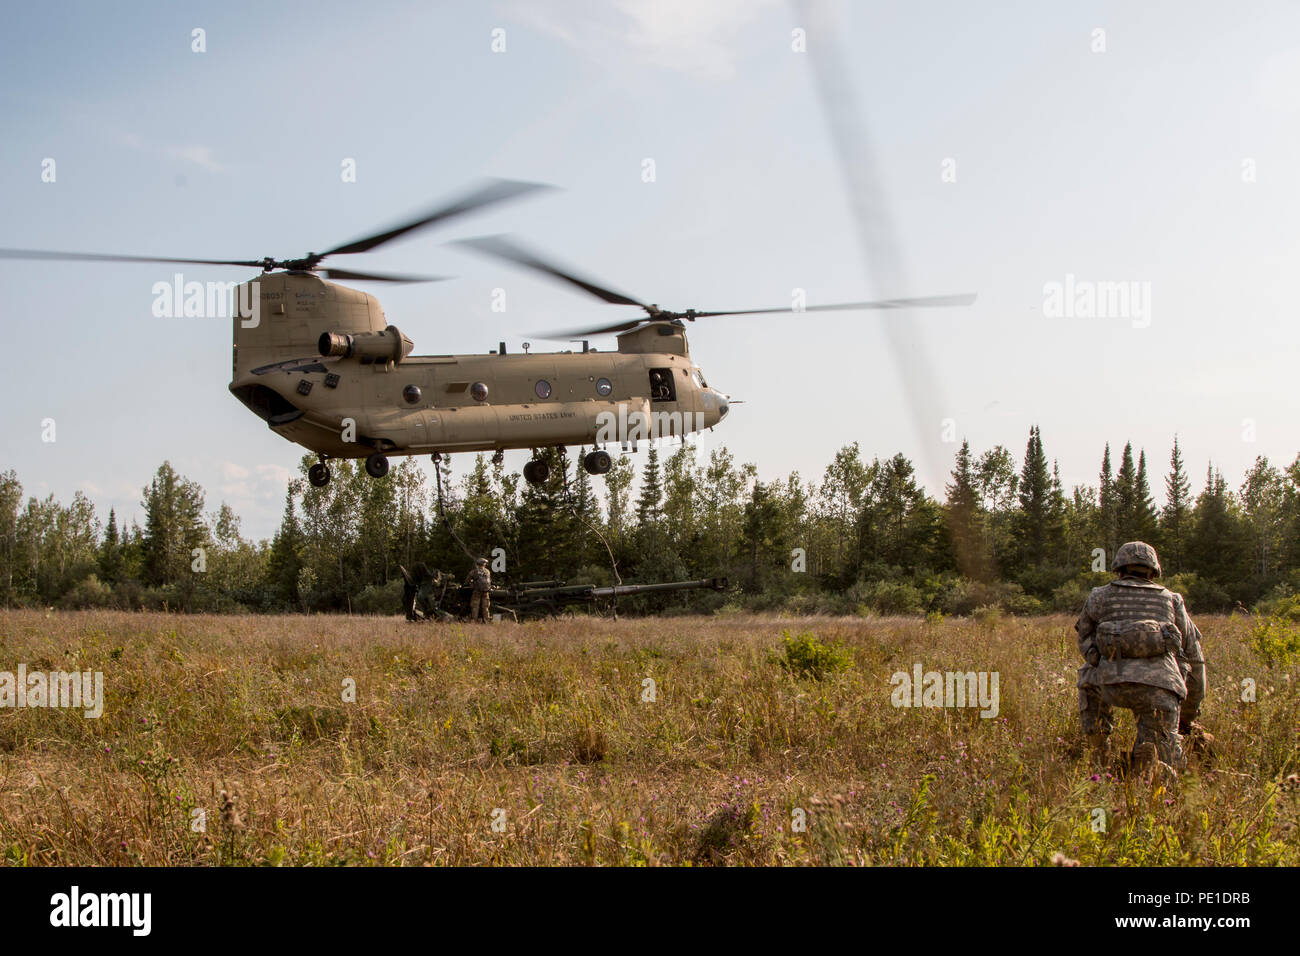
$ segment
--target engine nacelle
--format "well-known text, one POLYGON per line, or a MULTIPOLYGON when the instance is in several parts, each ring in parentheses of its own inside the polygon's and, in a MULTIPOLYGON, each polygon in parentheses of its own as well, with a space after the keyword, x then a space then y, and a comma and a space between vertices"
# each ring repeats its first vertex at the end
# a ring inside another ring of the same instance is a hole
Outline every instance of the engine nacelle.
POLYGON ((318 342, 318 348, 321 355, 327 357, 357 358, 363 365, 378 362, 400 363, 413 349, 413 342, 392 325, 380 332, 345 333, 333 332, 322 333, 318 342))

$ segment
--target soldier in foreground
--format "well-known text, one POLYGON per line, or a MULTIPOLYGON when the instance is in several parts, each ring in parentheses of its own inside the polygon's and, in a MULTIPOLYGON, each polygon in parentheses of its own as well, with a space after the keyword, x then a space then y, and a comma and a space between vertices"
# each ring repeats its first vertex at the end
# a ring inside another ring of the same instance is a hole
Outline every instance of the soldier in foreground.
POLYGON ((1182 595, 1170 591, 1153 580, 1162 573, 1157 554, 1152 546, 1138 540, 1120 546, 1111 565, 1118 576, 1115 581, 1091 591, 1076 625, 1079 649, 1086 662, 1078 672, 1079 703, 1082 726, 1090 745, 1105 757, 1109 751, 1109 736, 1114 726, 1112 707, 1130 708, 1137 719, 1137 735, 1133 752, 1133 767, 1154 769, 1154 758, 1174 771, 1186 766, 1180 737, 1200 731, 1193 723, 1205 694, 1205 673, 1200 633, 1187 614, 1182 595))
POLYGON ((482 621, 490 624, 490 607, 491 573, 488 567, 487 559, 481 557, 476 560, 476 566, 469 572, 465 584, 472 588, 470 604, 470 622, 482 621))

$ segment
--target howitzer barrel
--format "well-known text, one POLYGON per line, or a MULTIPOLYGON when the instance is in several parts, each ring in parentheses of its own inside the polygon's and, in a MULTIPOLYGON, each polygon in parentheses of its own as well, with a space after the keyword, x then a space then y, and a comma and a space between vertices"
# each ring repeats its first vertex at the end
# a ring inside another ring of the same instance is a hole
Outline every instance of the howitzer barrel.
POLYGON ((652 593, 699 589, 725 590, 728 586, 727 578, 710 578, 698 580, 664 583, 599 587, 589 584, 565 585, 554 587, 538 587, 494 589, 494 600, 499 606, 511 608, 522 617, 559 613, 559 609, 567 605, 593 603, 601 599, 652 593))
POLYGON ((503 589, 502 596, 509 599, 522 600, 538 599, 551 600, 565 600, 578 601, 590 599, 593 586, 584 584, 578 585, 564 585, 549 587, 527 587, 503 589))
POLYGON ((724 577, 688 581, 635 585, 626 585, 591 588, 591 597, 596 598, 618 597, 652 593, 699 589, 726 590, 728 586, 728 580, 724 577))

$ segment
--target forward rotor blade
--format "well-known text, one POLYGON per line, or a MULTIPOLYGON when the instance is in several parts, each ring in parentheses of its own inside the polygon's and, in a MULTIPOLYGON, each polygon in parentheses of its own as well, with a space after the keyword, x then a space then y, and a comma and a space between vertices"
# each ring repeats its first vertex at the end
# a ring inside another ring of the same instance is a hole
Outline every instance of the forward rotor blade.
POLYGON ((364 281, 374 281, 396 283, 414 283, 443 281, 450 277, 436 276, 386 274, 337 269, 321 269, 317 271, 320 276, 329 279, 364 281))
MULTIPOLYGON (((808 312, 895 309, 950 307, 961 307, 971 305, 977 297, 973 294, 907 298, 809 306, 801 311, 808 312)), ((637 318, 620 322, 581 328, 531 333, 537 338, 563 340, 570 338, 628 331, 640 325, 655 320, 652 318, 637 318)), ((800 314, 788 306, 776 308, 723 311, 693 311, 682 313, 681 317, 691 319, 707 317, 788 313, 800 314)), ((670 313, 666 313, 665 318, 677 317, 670 313)))
POLYGON ((186 258, 155 257, 105 254, 31 250, 9 249, 0 249, 0 258, 7 259, 60 261, 96 261, 176 264, 194 264, 236 266, 255 268, 263 268, 263 261, 247 260, 217 260, 186 258))
MULTIPOLYGON (((973 294, 959 294, 942 296, 906 298, 808 306, 799 311, 807 312, 890 309, 953 307, 970 306, 977 297, 973 294)), ((799 314, 787 306, 778 308, 726 311, 693 312, 688 314, 692 318, 719 316, 785 313, 799 314)))
POLYGON ((506 180, 491 180, 485 184, 451 203, 443 206, 415 220, 385 231, 362 238, 319 254, 319 258, 334 255, 366 252, 414 230, 431 226, 478 209, 539 190, 556 188, 543 184, 506 180))
POLYGON ((452 244, 466 246, 490 256, 509 261, 565 282, 607 303, 622 305, 633 305, 647 310, 646 305, 631 297, 596 284, 545 260, 541 256, 501 235, 459 240, 452 244))

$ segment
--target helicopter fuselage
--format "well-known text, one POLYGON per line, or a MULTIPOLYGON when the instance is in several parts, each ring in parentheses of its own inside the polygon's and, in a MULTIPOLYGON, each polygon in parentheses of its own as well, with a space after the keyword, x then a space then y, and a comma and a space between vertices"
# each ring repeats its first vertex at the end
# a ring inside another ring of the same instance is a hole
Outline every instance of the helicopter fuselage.
POLYGON ((591 350, 544 353, 505 353, 504 344, 487 354, 412 355, 410 341, 386 323, 374 297, 305 273, 275 273, 258 279, 243 301, 260 301, 259 315, 234 315, 235 355, 230 390, 278 434, 327 458, 489 451, 568 445, 634 444, 640 440, 697 432, 715 425, 728 413, 727 397, 707 385, 701 371, 692 364, 681 322, 654 322, 620 335, 616 353, 591 350))

